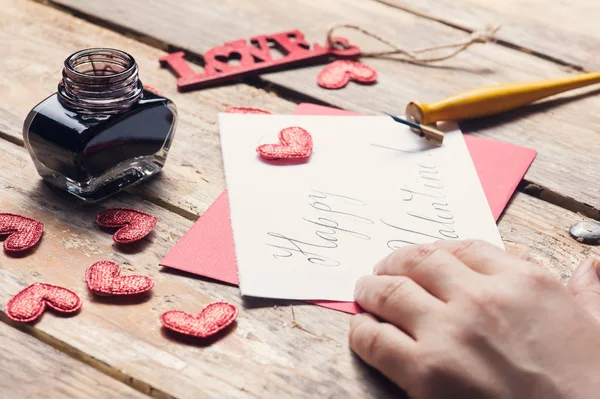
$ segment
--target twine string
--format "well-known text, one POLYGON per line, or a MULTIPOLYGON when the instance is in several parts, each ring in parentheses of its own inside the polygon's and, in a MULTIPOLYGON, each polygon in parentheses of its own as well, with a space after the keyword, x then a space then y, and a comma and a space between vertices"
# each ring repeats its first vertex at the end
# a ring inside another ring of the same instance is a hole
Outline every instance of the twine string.
POLYGON ((474 32, 467 38, 457 42, 410 50, 404 49, 374 33, 367 30, 356 25, 346 24, 339 24, 330 28, 327 33, 327 42, 331 48, 341 48, 341 44, 334 42, 333 32, 341 28, 345 28, 355 30, 388 46, 390 50, 370 52, 361 52, 361 57, 381 58, 385 56, 396 55, 404 56, 405 60, 417 63, 430 63, 450 59, 468 48, 475 43, 486 43, 494 39, 496 32, 500 29, 500 25, 489 25, 483 30, 474 32), (435 51, 452 49, 449 53, 438 55, 426 55, 435 51))

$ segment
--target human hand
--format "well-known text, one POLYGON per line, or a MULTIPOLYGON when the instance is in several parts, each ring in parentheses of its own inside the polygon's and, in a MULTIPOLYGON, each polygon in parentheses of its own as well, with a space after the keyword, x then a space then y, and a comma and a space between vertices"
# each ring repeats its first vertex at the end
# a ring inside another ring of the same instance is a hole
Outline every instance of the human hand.
POLYGON ((354 315, 350 329, 350 347, 367 363, 380 371, 406 391, 412 399, 445 398, 589 398, 598 396, 600 386, 600 260, 589 260, 582 263, 573 274, 567 288, 543 268, 508 255, 501 249, 480 241, 446 241, 433 244, 407 247, 397 250, 376 265, 373 276, 365 276, 356 284, 355 299, 368 314, 354 315))

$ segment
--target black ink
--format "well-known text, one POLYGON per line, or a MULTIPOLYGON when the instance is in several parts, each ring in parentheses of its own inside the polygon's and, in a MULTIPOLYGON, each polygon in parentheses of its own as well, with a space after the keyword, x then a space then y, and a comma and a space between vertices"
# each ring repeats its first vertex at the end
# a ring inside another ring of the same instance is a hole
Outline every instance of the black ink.
POLYGON ((320 190, 315 189, 311 189, 311 191, 316 192, 321 194, 321 196, 315 194, 311 194, 310 193, 309 198, 313 199, 315 198, 322 199, 326 199, 329 197, 334 197, 339 198, 343 200, 347 200, 348 201, 343 201, 353 205, 362 206, 366 206, 366 203, 358 199, 346 196, 324 192, 320 190))
POLYGON ((292 248, 283 246, 282 245, 266 244, 268 246, 280 249, 285 251, 285 254, 273 254, 275 259, 291 257, 294 253, 298 253, 306 257, 306 260, 311 263, 326 266, 339 266, 340 263, 336 260, 322 256, 313 252, 305 251, 301 246, 307 246, 312 247, 329 249, 338 247, 336 243, 333 246, 321 245, 290 238, 278 233, 268 232, 267 235, 284 240, 293 246, 292 248))
POLYGON ((411 212, 407 212, 407 214, 413 217, 436 223, 444 224, 445 225, 449 224, 453 224, 455 223, 452 219, 451 223, 449 222, 444 222, 433 219, 427 216, 411 212))
POLYGON ((409 245, 416 245, 418 244, 410 241, 409 241, 397 239, 393 240, 391 240, 387 242, 387 246, 392 250, 396 250, 406 245, 395 245, 393 244, 400 243, 401 243, 409 245))
POLYGON ((399 230, 418 235, 429 237, 438 240, 444 240, 444 238, 442 237, 436 236, 422 232, 417 231, 404 228, 395 225, 387 222, 382 219, 380 219, 381 222, 388 226, 399 230))
POLYGON ((444 228, 437 230, 441 235, 447 238, 452 238, 456 239, 458 237, 454 228, 448 225, 456 223, 450 219, 450 220, 446 218, 447 222, 436 220, 424 215, 417 214, 410 212, 406 213, 413 217, 414 217, 435 223, 441 224, 445 226, 444 228))
POLYGON ((360 239, 366 240, 370 240, 372 238, 365 234, 360 233, 356 231, 346 229, 339 227, 339 223, 334 220, 329 218, 321 217, 317 218, 318 221, 311 220, 305 217, 304 216, 304 220, 310 223, 323 227, 325 227, 342 232, 348 233, 350 235, 360 239), (324 220, 333 223, 333 225, 324 224, 324 220))
POLYGON ((272 255, 277 259, 284 258, 288 258, 296 254, 302 255, 311 263, 326 266, 339 266, 339 261, 318 254, 314 252, 308 252, 305 247, 320 248, 324 250, 339 248, 339 233, 345 233, 354 238, 370 241, 371 237, 367 235, 341 224, 339 218, 349 219, 352 222, 367 224, 374 224, 374 221, 356 214, 335 209, 324 201, 330 199, 334 199, 350 205, 365 207, 366 203, 358 199, 352 197, 336 194, 315 189, 311 189, 311 194, 308 195, 309 201, 309 206, 318 211, 327 213, 327 216, 318 216, 315 220, 304 216, 303 220, 319 227, 314 233, 318 239, 316 242, 309 242, 291 238, 278 233, 270 232, 266 234, 272 237, 285 240, 292 246, 275 245, 267 243, 266 245, 283 250, 283 254, 280 253, 272 255))
POLYGON ((434 208, 434 209, 438 210, 443 211, 443 209, 439 209, 438 206, 443 207, 444 207, 448 206, 448 202, 444 202, 442 205, 442 202, 433 202, 432 205, 434 208))
POLYGON ((442 183, 438 181, 437 183, 437 187, 436 185, 432 185, 432 183, 426 184, 423 185, 426 187, 437 189, 441 189, 445 187, 443 185, 442 183))
POLYGON ((423 179, 434 180, 439 181, 439 179, 435 177, 429 176, 425 176, 425 174, 438 174, 438 171, 430 171, 427 170, 423 171, 419 171, 419 176, 423 179))
MULTIPOLYGON (((419 167, 427 169, 437 169, 437 166, 432 164, 428 164, 428 165, 421 163, 417 164, 419 167)), ((429 156, 431 155, 429 154, 428 154, 429 156)), ((437 174, 437 171, 436 172, 437 174)))
POLYGON ((443 193, 439 193, 442 195, 434 195, 426 193, 416 191, 409 189, 404 186, 404 188, 401 188, 400 191, 407 193, 411 196, 407 199, 403 199, 403 201, 411 201, 414 197, 414 195, 419 195, 431 198, 438 199, 446 198, 446 195, 443 193))
POLYGON ((309 205, 313 208, 320 211, 332 213, 337 215, 346 216, 351 219, 358 222, 369 224, 375 223, 370 219, 357 215, 349 213, 334 210, 331 206, 322 202, 318 201, 316 202, 311 202, 309 205))
POLYGON ((413 153, 418 151, 414 151, 404 150, 399 148, 391 147, 373 143, 370 143, 371 146, 377 147, 389 150, 406 153, 413 153))
MULTIPOLYGON (((439 172, 436 166, 432 164, 417 164, 422 170, 418 171, 419 177, 423 180, 422 185, 432 190, 428 190, 414 189, 403 186, 400 190, 404 195, 403 202, 410 202, 416 200, 417 196, 425 200, 434 199, 431 205, 434 211, 434 215, 426 215, 410 211, 405 212, 409 217, 432 223, 423 225, 424 231, 411 230, 386 221, 382 217, 381 222, 388 226, 401 231, 409 235, 413 235, 430 238, 438 240, 453 239, 460 238, 455 229, 452 225, 455 224, 453 213, 446 207, 450 204, 445 200, 446 195, 442 190, 444 187, 443 181, 438 177, 439 172), (432 226, 435 226, 435 232, 427 232, 426 230, 432 226)), ((387 242, 388 248, 393 249, 399 248, 400 244, 415 244, 414 242, 406 239, 394 239, 387 242)))

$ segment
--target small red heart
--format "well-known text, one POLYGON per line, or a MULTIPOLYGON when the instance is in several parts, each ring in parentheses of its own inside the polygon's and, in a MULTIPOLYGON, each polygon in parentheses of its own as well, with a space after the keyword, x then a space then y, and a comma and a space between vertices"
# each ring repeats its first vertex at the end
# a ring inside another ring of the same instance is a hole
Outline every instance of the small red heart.
POLYGON ((143 89, 152 93, 158 96, 162 96, 158 90, 151 86, 143 84, 143 89))
POLYGON ((204 308, 197 317, 195 317, 185 312, 177 310, 168 311, 162 314, 160 318, 164 327, 182 334, 189 335, 201 338, 207 338, 223 330, 233 323, 237 316, 237 308, 229 303, 223 302, 217 302, 209 305, 204 308))
POLYGON ((256 150, 262 158, 267 160, 284 159, 309 158, 312 152, 313 142, 310 133, 299 127, 289 127, 280 131, 279 136, 281 144, 266 144, 258 146, 256 150))
POLYGON ((113 236, 114 241, 118 243, 131 243, 139 240, 148 235, 157 223, 157 218, 148 214, 136 210, 116 208, 103 211, 97 215, 96 221, 101 227, 110 228, 117 228, 121 227, 113 236))
POLYGON ((317 80, 318 83, 321 87, 329 89, 339 89, 345 87, 351 79, 360 83, 373 83, 377 81, 377 72, 372 68, 359 62, 347 60, 337 60, 326 66, 319 74, 317 80))
POLYGON ((9 235, 11 236, 4 241, 4 249, 8 252, 17 252, 26 250, 34 246, 40 239, 43 233, 44 224, 35 220, 21 216, 7 213, 0 213, 0 235, 9 235))
POLYGON ((142 293, 151 290, 154 284, 151 278, 137 275, 121 276, 120 273, 121 269, 119 265, 113 262, 107 261, 100 261, 91 265, 86 272, 86 281, 88 288, 96 294, 105 295, 130 295, 142 293))
POLYGON ((34 283, 21 291, 11 298, 4 310, 6 315, 12 320, 18 322, 30 322, 41 316, 45 309, 46 305, 61 313, 73 313, 80 309, 82 304, 80 299, 77 294, 70 290, 61 287, 43 283, 34 283))
POLYGON ((271 112, 269 111, 257 108, 247 107, 238 107, 232 106, 227 108, 224 112, 227 113, 231 113, 252 114, 271 114, 271 112))

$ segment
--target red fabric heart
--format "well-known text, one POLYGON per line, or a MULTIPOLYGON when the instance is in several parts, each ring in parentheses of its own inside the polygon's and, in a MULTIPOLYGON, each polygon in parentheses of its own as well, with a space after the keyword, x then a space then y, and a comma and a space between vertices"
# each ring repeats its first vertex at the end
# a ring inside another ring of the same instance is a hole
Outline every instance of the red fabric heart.
POLYGON ((152 93, 158 96, 161 96, 160 92, 158 90, 151 86, 147 85, 143 85, 143 89, 152 93))
POLYGON ((21 291, 11 298, 4 310, 6 315, 12 320, 18 322, 30 322, 41 316, 47 305, 59 312, 64 313, 73 313, 80 309, 82 304, 80 299, 77 294, 70 290, 61 287, 43 283, 34 283, 21 291))
POLYGON ((205 307, 197 317, 195 317, 185 312, 177 310, 168 311, 162 314, 160 318, 163 326, 171 330, 187 335, 203 338, 207 338, 223 330, 233 323, 237 316, 237 308, 229 303, 223 302, 216 302, 205 307))
POLYGON ((118 243, 131 243, 139 240, 148 235, 157 223, 157 218, 148 214, 136 210, 116 208, 103 211, 97 215, 96 221, 101 227, 110 228, 117 228, 121 227, 113 236, 114 241, 118 243))
POLYGON ((91 265, 86 272, 86 281, 88 289, 97 294, 104 295, 130 295, 142 293, 150 290, 154 285, 153 280, 147 277, 136 275, 120 276, 120 266, 116 263, 108 261, 100 261, 91 265))
POLYGON ((257 108, 247 107, 238 107, 232 106, 227 108, 224 112, 227 113, 232 113, 253 114, 271 114, 271 112, 269 111, 257 108))
POLYGON ((258 146, 256 150, 262 158, 267 160, 284 159, 307 158, 312 154, 313 141, 310 133, 299 127, 289 127, 280 131, 279 136, 281 144, 266 144, 258 146))
POLYGON ((26 250, 34 246, 40 239, 43 233, 44 224, 38 221, 21 216, 7 213, 0 213, 0 235, 11 235, 4 242, 4 249, 8 252, 18 252, 26 250))
POLYGON ((372 68, 359 62, 347 60, 337 60, 326 66, 319 74, 317 78, 317 82, 321 87, 329 89, 339 89, 345 87, 351 79, 361 83, 373 83, 377 81, 377 72, 372 68))

